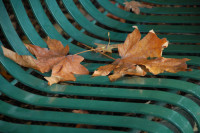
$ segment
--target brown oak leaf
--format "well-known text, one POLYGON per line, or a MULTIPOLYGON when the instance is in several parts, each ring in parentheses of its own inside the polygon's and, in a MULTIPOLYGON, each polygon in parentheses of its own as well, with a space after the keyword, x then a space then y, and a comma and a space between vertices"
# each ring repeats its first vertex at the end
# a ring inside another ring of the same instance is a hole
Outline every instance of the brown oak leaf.
POLYGON ((128 35, 124 43, 125 44, 119 44, 118 46, 118 50, 119 54, 121 57, 121 59, 117 59, 111 64, 107 64, 109 65, 99 67, 98 70, 93 73, 93 76, 104 76, 108 75, 113 69, 114 73, 108 77, 112 81, 114 81, 119 78, 125 75, 130 75, 145 76, 147 72, 150 72, 154 74, 154 75, 165 72, 165 71, 169 72, 174 73, 181 71, 188 71, 186 61, 190 60, 186 58, 180 59, 170 58, 166 58, 162 57, 162 50, 168 46, 168 42, 166 38, 161 39, 157 37, 157 36, 152 29, 144 38, 140 40, 141 36, 140 32, 137 27, 134 27, 135 29, 132 33, 128 34, 128 35))
POLYGON ((140 14, 140 9, 138 8, 152 8, 152 6, 145 4, 143 4, 139 2, 133 1, 129 1, 131 2, 124 2, 125 8, 126 11, 130 11, 130 9, 136 14, 140 14))
POLYGON ((73 74, 88 74, 89 72, 85 67, 80 64, 84 59, 84 58, 78 55, 67 55, 69 51, 69 48, 67 44, 65 48, 60 41, 53 39, 47 38, 46 42, 48 46, 48 48, 42 48, 38 46, 30 44, 25 44, 26 48, 34 55, 35 55, 36 59, 32 56, 28 55, 20 55, 2 46, 3 51, 4 55, 17 63, 22 66, 32 68, 37 70, 43 73, 52 70, 52 73, 51 77, 44 77, 49 81, 48 84, 51 85, 57 83, 61 81, 75 81, 76 79, 73 74))

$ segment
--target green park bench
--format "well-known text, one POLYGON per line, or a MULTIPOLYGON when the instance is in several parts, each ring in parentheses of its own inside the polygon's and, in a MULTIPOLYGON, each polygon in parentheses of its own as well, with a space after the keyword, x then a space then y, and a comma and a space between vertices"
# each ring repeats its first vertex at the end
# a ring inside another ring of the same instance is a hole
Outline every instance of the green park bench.
MULTIPOLYGON (((10 82, 0 75, 0 133, 7 133, 87 133, 138 133, 142 132, 159 133, 187 133, 200 132, 200 45, 200 0, 141 0, 158 6, 151 8, 141 8, 141 14, 137 15, 119 8, 118 5, 123 5, 124 0, 115 0, 115 5, 108 0, 79 0, 79 5, 94 19, 90 21, 87 19, 73 0, 46 0, 42 5, 40 0, 27 0, 30 9, 45 35, 53 39, 59 40, 65 45, 69 45, 70 49, 70 55, 86 50, 76 43, 78 42, 95 48, 94 43, 108 44, 108 32, 110 32, 111 43, 120 43, 124 41, 128 33, 133 31, 132 25, 136 25, 144 36, 151 28, 157 33, 160 38, 165 37, 169 40, 170 44, 168 48, 164 50, 163 57, 186 58, 192 59, 186 63, 194 70, 192 71, 173 73, 165 73, 154 76, 149 74, 144 77, 131 76, 126 76, 114 82, 110 82, 107 76, 91 77, 92 72, 102 65, 112 62, 112 60, 98 53, 93 52, 89 52, 81 54, 85 59, 83 63, 91 73, 88 75, 76 75, 77 80, 74 82, 66 82, 59 84, 48 85, 46 80, 42 79, 42 75, 49 75, 49 73, 42 74, 35 70, 31 69, 25 69, 3 55, 2 49, 0 49, 0 63, 14 79, 10 82), (65 10, 82 29, 78 30, 65 15, 59 4, 61 2, 65 10), (119 21, 111 18, 105 14, 110 13, 125 20, 125 24, 119 21), (61 33, 57 31, 54 25, 56 22, 69 37, 64 37, 61 33), (72 110, 84 110, 90 112, 86 114, 73 113, 72 110), (54 22, 54 24, 45 11, 49 12, 54 22), (75 126, 79 124, 88 125, 78 128, 75 126), (98 7, 104 8, 103 12, 98 11, 98 7)), ((26 11, 22 0, 0 0, 0 22, 1 32, 8 43, 6 46, 21 55, 31 55, 25 47, 19 34, 13 26, 6 7, 5 1, 10 3, 11 9, 15 14, 17 22, 20 26, 21 30, 31 43, 43 47, 47 47, 46 43, 36 30, 31 21, 26 11)), ((115 58, 119 57, 115 51, 112 55, 115 58)), ((4 38, 0 38, 1 45, 5 45, 2 40, 4 38)))

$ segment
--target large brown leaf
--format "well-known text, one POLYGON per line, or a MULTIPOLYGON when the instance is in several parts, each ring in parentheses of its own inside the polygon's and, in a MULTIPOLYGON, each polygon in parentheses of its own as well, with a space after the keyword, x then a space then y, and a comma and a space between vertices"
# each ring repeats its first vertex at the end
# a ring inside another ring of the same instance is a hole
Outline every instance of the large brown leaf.
POLYGON ((118 59, 111 64, 104 66, 99 67, 98 70, 93 73, 93 76, 104 76, 108 75, 111 71, 114 71, 114 73, 108 77, 112 81, 113 81, 125 75, 132 75, 145 76, 146 72, 150 72, 156 75, 157 74, 165 72, 170 72, 175 73, 181 71, 188 71, 186 61, 190 60, 186 58, 182 59, 166 58, 162 57, 162 50, 168 46, 168 42, 166 38, 161 39, 157 37, 157 36, 152 29, 144 38, 140 40, 141 36, 140 32, 137 27, 133 27, 136 29, 133 32, 128 35, 124 43, 125 44, 119 44, 118 46, 118 50, 119 54, 121 57, 121 59, 118 59))
POLYGON ((135 30, 130 34, 127 37, 123 45, 118 45, 118 47, 119 55, 123 58, 130 56, 137 57, 145 57, 143 58, 152 57, 160 57, 162 56, 162 52, 164 48, 168 47, 168 42, 166 38, 161 39, 157 37, 157 36, 152 29, 142 40, 140 32, 136 26, 135 25, 135 30))
POLYGON ((19 55, 16 53, 2 46, 3 52, 5 56, 11 59, 20 65, 26 67, 32 68, 37 70, 43 73, 46 72, 50 71, 52 68, 52 73, 51 77, 44 77, 50 82, 47 84, 51 85, 58 82, 63 81, 75 81, 76 79, 73 74, 87 74, 89 73, 87 69, 79 63, 84 60, 84 58, 78 55, 67 55, 69 51, 69 47, 68 46, 64 47, 60 41, 53 39, 48 38, 46 42, 49 48, 42 48, 38 46, 30 44, 25 44, 25 45, 30 52, 34 55, 35 55, 37 59, 31 56, 27 55, 19 55))

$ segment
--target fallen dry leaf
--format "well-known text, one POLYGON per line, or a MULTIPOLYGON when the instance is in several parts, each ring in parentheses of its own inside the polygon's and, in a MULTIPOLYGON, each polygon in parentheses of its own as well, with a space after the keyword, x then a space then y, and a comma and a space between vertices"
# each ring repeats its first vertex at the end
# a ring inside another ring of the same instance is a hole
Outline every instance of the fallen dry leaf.
POLYGON ((109 74, 112 70, 115 70, 113 74, 109 76, 110 81, 114 81, 119 78, 125 75, 130 75, 145 76, 147 72, 150 72, 154 74, 154 75, 165 72, 165 71, 175 73, 181 71, 188 71, 186 61, 190 60, 186 58, 181 59, 167 58, 162 57, 162 52, 164 48, 168 47, 168 42, 166 38, 161 39, 157 37, 157 36, 152 29, 144 38, 140 40, 141 36, 140 32, 137 27, 134 27, 135 29, 132 33, 128 34, 128 35, 124 43, 125 44, 119 44, 118 46, 118 50, 119 54, 121 57, 121 59, 117 59, 111 64, 107 64, 109 65, 99 67, 98 70, 93 73, 93 76, 105 76, 109 74))
POLYGON ((84 114, 88 114, 89 112, 85 110, 74 110, 71 112, 75 113, 84 114))
POLYGON ((61 81, 75 81, 76 79, 73 74, 88 74, 89 72, 85 67, 80 64, 84 59, 84 58, 78 55, 67 55, 69 51, 69 48, 67 44, 65 48, 60 41, 53 39, 47 38, 46 42, 49 48, 42 48, 38 46, 30 44, 25 44, 26 48, 34 55, 35 55, 37 59, 31 56, 27 55, 19 55, 16 53, 2 46, 3 52, 5 56, 11 59, 20 65, 26 67, 32 68, 37 70, 43 73, 46 72, 50 71, 52 68, 52 73, 51 77, 44 77, 49 81, 48 84, 51 85, 57 83, 61 81))
POLYGON ((138 8, 152 8, 152 6, 145 4, 143 4, 139 2, 133 1, 129 1, 131 2, 124 2, 125 8, 126 11, 130 11, 131 10, 136 14, 140 14, 140 9, 138 8))
POLYGON ((0 64, 0 74, 5 78, 10 81, 13 77, 9 74, 7 72, 5 68, 0 64))
POLYGON ((89 74, 89 72, 84 66, 79 63, 85 59, 81 56, 77 55, 69 55, 67 56, 52 68, 52 72, 51 77, 45 77, 45 79, 49 81, 49 85, 51 85, 58 82, 63 81, 74 81, 77 79, 74 76, 74 74, 79 74, 84 75, 89 74))
POLYGON ((132 33, 128 35, 124 43, 125 44, 118 45, 118 47, 119 55, 123 58, 130 56, 138 57, 143 58, 152 57, 160 57, 162 56, 162 52, 164 48, 168 47, 168 42, 166 38, 160 39, 157 36, 154 32, 153 30, 150 30, 148 34, 142 39, 141 40, 141 36, 140 32, 137 27, 134 27, 135 29, 132 33))

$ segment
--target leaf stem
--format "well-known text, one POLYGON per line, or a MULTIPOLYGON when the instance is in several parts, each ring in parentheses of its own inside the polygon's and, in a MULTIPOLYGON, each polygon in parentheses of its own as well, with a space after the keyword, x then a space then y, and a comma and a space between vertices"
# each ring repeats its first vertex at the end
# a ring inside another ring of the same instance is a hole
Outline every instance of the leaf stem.
POLYGON ((111 59, 116 60, 116 59, 104 53, 100 53, 102 52, 99 53, 111 59))
POLYGON ((76 55, 80 54, 91 51, 94 51, 94 49, 89 49, 91 50, 87 50, 77 53, 76 54, 76 55))
POLYGON ((110 43, 110 32, 108 32, 109 41, 107 47, 109 47, 110 43))
MULTIPOLYGON (((85 46, 91 49, 89 50, 83 51, 76 54, 79 54, 91 51, 95 51, 96 53, 96 50, 89 46, 85 44, 80 43, 80 44, 85 46)), ((116 59, 104 53, 98 52, 99 53, 111 59, 116 60, 116 59)))

